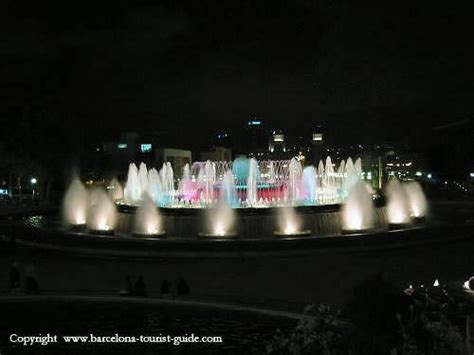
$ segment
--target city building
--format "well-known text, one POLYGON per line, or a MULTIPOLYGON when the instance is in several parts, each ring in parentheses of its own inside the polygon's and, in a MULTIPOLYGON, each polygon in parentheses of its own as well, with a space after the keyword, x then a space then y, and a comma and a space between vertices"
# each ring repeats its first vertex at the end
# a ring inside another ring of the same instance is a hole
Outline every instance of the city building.
POLYGON ((232 151, 230 148, 222 147, 213 147, 213 149, 209 151, 207 151, 201 152, 199 156, 201 161, 208 161, 206 160, 215 161, 232 161, 232 151))
POLYGON ((315 163, 318 159, 322 159, 324 154, 324 150, 325 144, 324 135, 322 127, 318 125, 313 128, 311 134, 311 144, 310 159, 312 163, 315 163))
POLYGON ((96 147, 96 153, 100 155, 99 164, 95 164, 102 168, 103 172, 107 172, 119 176, 123 176, 127 173, 128 165, 132 162, 138 164, 143 162, 150 166, 158 168, 165 162, 170 162, 174 169, 177 178, 180 178, 184 164, 192 164, 192 153, 190 150, 173 148, 162 144, 161 135, 156 133, 149 133, 145 135, 141 135, 135 132, 126 132, 120 136, 119 140, 102 143, 102 147, 96 147))
POLYGON ((283 130, 279 129, 273 131, 269 139, 268 150, 271 154, 272 156, 285 155, 282 153, 286 153, 287 149, 286 148, 285 134, 284 134, 283 130))
POLYGON ((242 140, 245 145, 242 150, 248 157, 254 157, 258 159, 264 159, 266 155, 267 151, 268 139, 268 133, 266 128, 262 119, 258 118, 258 116, 252 116, 246 125, 245 135, 242 140))

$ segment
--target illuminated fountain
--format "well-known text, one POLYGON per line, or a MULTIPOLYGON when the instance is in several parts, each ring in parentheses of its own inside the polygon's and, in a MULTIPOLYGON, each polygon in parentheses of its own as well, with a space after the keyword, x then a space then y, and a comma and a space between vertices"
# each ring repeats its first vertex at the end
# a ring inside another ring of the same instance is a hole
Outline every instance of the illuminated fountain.
POLYGON ((182 197, 182 201, 184 202, 188 202, 192 200, 195 193, 192 179, 191 176, 191 170, 189 164, 185 164, 182 175, 181 179, 179 182, 177 194, 182 197))
POLYGON ((168 205, 172 206, 175 200, 174 177, 174 172, 170 162, 165 162, 159 172, 159 176, 161 180, 161 187, 160 204, 164 206, 168 205))
POLYGON ((224 175, 221 188, 220 196, 221 200, 225 201, 228 205, 234 208, 238 206, 239 202, 233 174, 231 170, 227 170, 224 175))
POLYGON ((349 191, 352 185, 356 183, 359 179, 359 176, 356 167, 353 162, 351 158, 349 157, 345 163, 345 178, 343 179, 342 186, 343 190, 348 191, 349 191))
POLYGON ((78 177, 74 177, 71 183, 66 192, 63 203, 63 215, 65 220, 68 224, 77 228, 85 225, 86 221, 87 213, 89 205, 88 192, 78 177))
POLYGON ((162 196, 161 179, 160 179, 158 171, 153 168, 148 171, 147 195, 155 204, 158 204, 160 200, 161 202, 162 196))
POLYGON ((248 206, 253 207, 257 206, 258 199, 257 190, 258 180, 260 176, 257 160, 252 157, 249 161, 249 167, 247 181, 247 191, 246 202, 248 206))
POLYGON ((350 157, 336 165, 329 156, 316 166, 304 166, 296 157, 289 160, 262 160, 239 158, 233 161, 207 161, 184 165, 182 173, 176 175, 170 162, 165 162, 158 170, 143 163, 129 165, 125 189, 115 178, 107 185, 107 189, 95 189, 89 192, 76 177, 67 190, 63 206, 64 218, 70 225, 78 227, 86 225, 90 233, 160 237, 165 234, 164 225, 168 235, 186 238, 191 238, 197 235, 217 239, 236 237, 238 233, 241 238, 267 237, 273 235, 290 237, 307 235, 326 236, 342 233, 365 233, 375 230, 400 229, 411 223, 412 219, 421 219, 427 214, 427 202, 419 184, 415 182, 401 183, 393 178, 385 188, 385 208, 382 199, 373 198, 377 192, 362 180, 362 164, 360 158, 353 161, 350 157), (305 229, 304 225, 311 226, 312 231, 305 229), (197 209, 206 209, 203 214, 197 209), (265 212, 261 208, 271 208, 265 212))
POLYGON ((138 173, 138 180, 140 187, 140 191, 141 195, 140 197, 141 199, 148 190, 148 170, 146 164, 142 162, 139 166, 138 173))
POLYGON ((312 231, 308 230, 303 230, 303 223, 302 219, 296 212, 294 208, 290 206, 278 208, 278 230, 273 233, 277 236, 297 236, 310 235, 312 231))
POLYGON ((302 187, 301 185, 303 199, 306 204, 310 205, 316 203, 317 197, 318 184, 319 182, 316 170, 313 166, 308 166, 303 169, 302 187))
POLYGON ((374 221, 375 211, 372 198, 367 189, 364 182, 359 179, 357 182, 353 183, 348 193, 348 196, 342 208, 341 214, 342 222, 342 229, 343 233, 357 233, 370 231, 374 226, 374 221))
POLYGON ((161 218, 157 209, 155 203, 149 195, 147 195, 143 198, 142 202, 138 208, 134 217, 134 234, 138 236, 155 237, 164 236, 165 232, 162 227, 162 223, 161 218))
POLYGON ((294 158, 292 158, 289 163, 288 180, 285 199, 286 199, 292 203, 297 203, 300 199, 300 195, 301 183, 303 172, 302 168, 301 163, 294 158))
POLYGON ((396 229, 405 226, 410 223, 410 208, 407 193, 398 179, 392 178, 388 183, 386 189, 386 193, 387 203, 386 207, 387 213, 387 220, 389 224, 390 228, 396 229))
MULTIPOLYGON (((396 180, 391 180, 386 189, 386 214, 376 213, 372 196, 376 191, 362 181, 362 162, 359 158, 353 161, 350 157, 336 165, 328 156, 324 161, 320 161, 317 168, 310 166, 302 167, 302 163, 295 158, 290 160, 258 161, 256 159, 238 158, 234 161, 196 162, 191 165, 185 165, 179 181, 175 184, 173 168, 169 162, 164 163, 159 171, 147 168, 143 162, 138 169, 134 163, 130 165, 123 199, 119 204, 139 206, 145 192, 149 195, 156 206, 163 208, 181 209, 208 208, 210 216, 217 216, 204 234, 209 235, 222 235, 222 229, 226 236, 235 234, 233 229, 226 226, 226 222, 220 216, 233 209, 295 207, 304 206, 343 205, 339 216, 341 220, 333 221, 323 228, 333 231, 341 226, 344 233, 364 232, 377 228, 383 229, 388 223, 390 228, 399 228, 411 222, 412 217, 420 217, 426 214, 426 200, 417 182, 403 185, 396 180)), ((279 217, 287 226, 279 225, 277 233, 286 234, 293 234, 287 217, 296 215, 284 209, 279 217)), ((301 228, 295 231, 301 234, 301 228)))
POLYGON ((107 188, 109 194, 113 201, 117 201, 123 199, 124 195, 123 187, 117 179, 118 178, 113 178, 107 188))
POLYGON ((234 229, 236 216, 231 204, 237 204, 237 196, 233 173, 231 170, 227 170, 224 175, 224 179, 220 191, 220 199, 217 205, 207 210, 207 232, 201 232, 200 235, 204 237, 219 238, 227 238, 236 237, 237 235, 234 229))
POLYGON ((138 170, 137 166, 132 162, 129 166, 126 185, 124 189, 124 198, 125 202, 139 201, 142 196, 142 191, 138 174, 138 170))
POLYGON ((207 210, 207 231, 199 233, 200 236, 210 238, 232 238, 238 236, 234 229, 235 225, 235 213, 231 206, 222 199, 216 206, 212 207, 207 210))
POLYGON ((192 166, 186 165, 175 189, 174 173, 170 162, 164 163, 160 170, 152 169, 148 170, 145 164, 141 163, 139 169, 134 163, 130 164, 123 199, 118 203, 128 205, 139 205, 145 191, 150 195, 157 206, 169 208, 201 208, 212 207, 220 198, 221 193, 230 193, 228 189, 221 190, 221 185, 231 186, 230 179, 232 178, 236 193, 236 199, 232 196, 232 201, 228 201, 233 208, 259 208, 266 207, 338 204, 343 203, 349 188, 361 176, 361 163, 359 158, 354 165, 350 158, 336 166, 328 156, 324 162, 320 162, 317 169, 311 166, 303 168, 300 161, 294 158, 290 160, 264 161, 257 161, 256 159, 238 158, 232 162, 222 161, 195 162, 192 166), (226 172, 232 171, 232 176, 226 172))
POLYGON ((417 181, 404 182, 403 186, 405 189, 408 200, 410 211, 411 216, 416 220, 423 220, 427 213, 428 205, 426 197, 420 185, 417 181))
POLYGON ((116 219, 116 207, 114 203, 106 192, 99 188, 95 188, 90 194, 90 203, 87 215, 87 219, 86 221, 88 230, 92 233, 97 234, 114 234, 116 219))
POLYGON ((201 200, 207 205, 214 203, 214 185, 216 181, 216 168, 215 164, 208 160, 204 165, 204 170, 201 170, 198 176, 198 184, 201 189, 201 200))

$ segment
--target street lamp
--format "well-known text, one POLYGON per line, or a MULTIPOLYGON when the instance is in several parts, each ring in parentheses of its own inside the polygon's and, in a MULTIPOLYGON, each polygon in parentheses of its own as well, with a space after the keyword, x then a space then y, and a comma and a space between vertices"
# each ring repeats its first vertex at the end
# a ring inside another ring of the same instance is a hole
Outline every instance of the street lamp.
POLYGON ((37 182, 37 178, 33 177, 30 180, 30 182, 32 186, 32 198, 34 201, 35 195, 35 186, 37 182))

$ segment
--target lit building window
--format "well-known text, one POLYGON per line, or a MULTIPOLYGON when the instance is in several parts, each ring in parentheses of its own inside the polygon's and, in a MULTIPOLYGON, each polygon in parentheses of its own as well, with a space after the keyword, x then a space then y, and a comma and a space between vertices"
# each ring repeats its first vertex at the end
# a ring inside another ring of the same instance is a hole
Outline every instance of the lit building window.
POLYGON ((274 142, 284 142, 284 135, 282 134, 274 134, 273 138, 274 142))
POLYGON ((140 147, 142 153, 148 153, 152 151, 152 144, 147 143, 145 144, 141 144, 140 147))
POLYGON ((251 120, 253 121, 249 121, 248 124, 250 126, 257 126, 261 125, 261 121, 259 120, 251 120))
POLYGON ((312 138, 313 141, 322 141, 323 139, 323 134, 321 133, 313 133, 312 138))

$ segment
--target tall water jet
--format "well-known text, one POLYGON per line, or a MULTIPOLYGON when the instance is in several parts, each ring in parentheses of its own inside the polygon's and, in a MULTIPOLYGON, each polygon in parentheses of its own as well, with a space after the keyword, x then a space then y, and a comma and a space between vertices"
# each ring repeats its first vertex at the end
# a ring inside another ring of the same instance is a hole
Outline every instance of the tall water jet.
POLYGON ((191 180, 191 174, 190 167, 188 163, 186 163, 183 168, 182 175, 181 181, 182 180, 187 181, 191 180))
POLYGON ((143 163, 140 163, 138 171, 138 178, 140 186, 141 194, 139 198, 142 199, 144 192, 145 194, 147 190, 148 180, 148 172, 146 164, 142 162, 143 163))
POLYGON ((87 226, 90 232, 100 234, 113 234, 116 222, 116 207, 114 203, 104 190, 96 187, 90 194, 90 205, 87 217, 87 226))
POLYGON ((224 201, 220 201, 216 207, 210 208, 207 211, 207 231, 199 233, 202 237, 220 238, 227 238, 234 237, 237 235, 234 228, 235 224, 235 213, 233 209, 224 201))
POLYGON ((417 181, 410 181, 403 184, 408 200, 410 211, 411 216, 416 219, 421 219, 425 217, 427 213, 428 207, 428 203, 425 195, 420 185, 417 181))
POLYGON ((161 218, 154 202, 149 195, 145 194, 140 205, 137 210, 135 215, 134 226, 134 234, 142 236, 160 236, 164 235, 164 231, 162 227, 162 223, 161 218))
POLYGON ((359 180, 351 185, 346 201, 341 211, 343 233, 353 233, 371 230, 374 226, 374 221, 375 211, 371 195, 369 193, 363 181, 359 180))
POLYGON ((337 188, 339 189, 343 189, 344 185, 345 175, 345 161, 343 160, 341 160, 337 172, 337 188))
POLYGON ((289 172, 287 190, 287 196, 291 202, 295 202, 299 199, 302 174, 302 167, 300 162, 294 158, 291 158, 289 165, 289 172))
POLYGON ((140 200, 142 192, 138 175, 138 168, 134 163, 130 163, 128 171, 127 180, 126 185, 124 191, 124 199, 129 202, 135 202, 140 200))
POLYGON ((214 199, 214 185, 216 181, 216 173, 215 166, 212 162, 208 160, 204 166, 204 170, 203 174, 199 174, 202 180, 201 183, 203 186, 203 191, 204 197, 206 204, 212 204, 214 199))
POLYGON ((280 236, 295 236, 308 235, 312 232, 308 230, 303 230, 303 221, 301 217, 297 214, 294 207, 290 206, 285 206, 278 209, 277 218, 278 226, 278 230, 274 232, 275 235, 280 236))
POLYGON ((124 203, 133 205, 138 204, 144 194, 148 193, 158 206, 175 208, 192 207, 204 208, 217 202, 224 176, 227 170, 232 170, 237 194, 238 203, 230 202, 233 207, 269 207, 285 205, 308 205, 341 203, 345 198, 352 183, 356 181, 359 176, 358 170, 361 165, 358 159, 356 168, 350 159, 341 162, 336 172, 331 158, 327 157, 324 162, 320 161, 317 169, 309 166, 304 172, 300 161, 294 158, 289 160, 263 161, 259 162, 255 159, 237 158, 234 162, 220 161, 194 162, 191 168, 187 165, 183 168, 183 173, 176 190, 174 186, 174 173, 170 162, 165 162, 157 174, 156 169, 147 170, 143 162, 138 169, 134 163, 129 165, 128 177, 124 195, 124 203))
POLYGON ((63 201, 63 215, 67 223, 74 226, 80 226, 86 223, 87 212, 89 204, 88 197, 88 192, 78 177, 74 177, 71 183, 68 188, 63 201))
POLYGON ((358 158, 357 158, 354 164, 354 168, 357 175, 360 177, 362 173, 362 162, 360 157, 358 158))
POLYGON ((387 206, 386 204, 387 214, 387 219, 390 226, 394 228, 398 226, 402 226, 410 222, 410 211, 408 199, 405 189, 402 186, 398 179, 392 178, 388 183, 386 188, 387 206))
POLYGON ((166 190, 169 195, 173 195, 174 191, 174 172, 172 166, 170 162, 167 162, 166 165, 167 170, 166 174, 166 178, 163 182, 163 186, 164 185, 166 190))
POLYGON ((336 186, 336 182, 334 168, 330 157, 328 156, 326 160, 324 171, 322 178, 322 183, 321 183, 323 194, 324 199, 322 200, 325 202, 333 203, 335 199, 337 191, 336 186))
POLYGON ((164 162, 162 167, 160 170, 159 175, 161 183, 161 204, 163 205, 172 204, 174 199, 174 172, 170 162, 164 162))
POLYGON ((326 159, 325 167, 323 177, 323 186, 327 189, 331 189, 335 187, 335 174, 332 162, 330 157, 328 156, 326 159))
POLYGON ((233 162, 232 167, 232 171, 235 177, 236 183, 238 185, 245 185, 247 181, 249 174, 249 166, 250 164, 249 159, 241 157, 237 157, 233 162))
POLYGON ((304 199, 310 203, 314 203, 317 198, 317 187, 318 181, 316 169, 312 166, 308 166, 303 169, 302 190, 304 197, 304 199))
POLYGON ((276 182, 276 174, 274 164, 273 160, 272 162, 271 160, 269 164, 268 177, 268 183, 273 184, 276 182))
POLYGON ((183 168, 182 177, 179 183, 178 189, 180 194, 185 201, 190 201, 195 195, 195 190, 191 176, 191 172, 190 167, 188 163, 187 162, 183 168))
POLYGON ((357 173, 357 171, 351 158, 349 157, 346 162, 345 167, 345 177, 344 186, 343 188, 346 192, 350 190, 353 184, 355 184, 360 178, 360 177, 357 173))
POLYGON ((321 159, 320 161, 319 159, 318 168, 318 176, 321 183, 322 184, 324 173, 324 164, 321 159))
POLYGON ((221 187, 220 195, 220 199, 232 207, 238 207, 239 202, 238 200, 236 188, 233 174, 231 170, 227 170, 224 175, 221 187))
POLYGON ((113 201, 115 201, 123 199, 124 195, 123 187, 120 183, 117 178, 113 178, 110 183, 108 187, 108 192, 113 201))
POLYGON ((258 168, 258 163, 256 159, 252 158, 249 161, 249 170, 247 180, 247 204, 250 206, 254 206, 256 205, 258 200, 257 193, 257 186, 259 173, 258 168))
POLYGON ((156 205, 161 205, 162 199, 162 191, 161 182, 158 171, 154 168, 153 168, 148 171, 147 184, 147 188, 146 195, 147 195, 153 200, 156 205))

